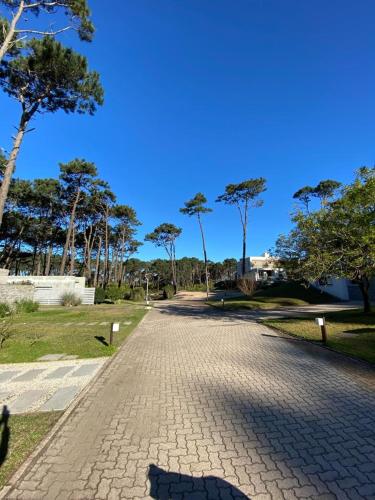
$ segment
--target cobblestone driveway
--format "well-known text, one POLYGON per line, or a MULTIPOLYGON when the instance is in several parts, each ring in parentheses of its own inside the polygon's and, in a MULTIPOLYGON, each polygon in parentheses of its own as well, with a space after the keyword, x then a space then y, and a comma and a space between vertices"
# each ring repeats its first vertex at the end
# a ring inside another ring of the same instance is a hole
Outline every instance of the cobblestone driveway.
POLYGON ((88 499, 145 498, 165 499, 298 498, 348 499, 375 497, 375 417, 374 372, 329 351, 297 341, 277 337, 273 331, 236 315, 222 317, 220 312, 193 303, 183 302, 160 307, 150 313, 40 456, 7 494, 6 498, 88 499))

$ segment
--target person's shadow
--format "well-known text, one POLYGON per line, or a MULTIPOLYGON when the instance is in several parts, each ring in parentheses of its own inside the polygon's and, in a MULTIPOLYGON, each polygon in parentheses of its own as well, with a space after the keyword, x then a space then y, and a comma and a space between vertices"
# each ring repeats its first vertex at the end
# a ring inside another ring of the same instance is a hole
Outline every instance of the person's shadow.
POLYGON ((0 441, 0 467, 2 466, 6 459, 8 452, 10 436, 10 429, 8 425, 9 417, 10 417, 10 413, 6 405, 4 405, 3 408, 0 423, 1 434, 0 441))
POLYGON ((150 495, 153 499, 162 500, 178 500, 182 498, 195 500, 228 498, 231 499, 251 500, 246 495, 226 481, 220 478, 213 476, 197 477, 171 472, 167 472, 153 464, 149 466, 148 478, 151 484, 150 491, 150 495))

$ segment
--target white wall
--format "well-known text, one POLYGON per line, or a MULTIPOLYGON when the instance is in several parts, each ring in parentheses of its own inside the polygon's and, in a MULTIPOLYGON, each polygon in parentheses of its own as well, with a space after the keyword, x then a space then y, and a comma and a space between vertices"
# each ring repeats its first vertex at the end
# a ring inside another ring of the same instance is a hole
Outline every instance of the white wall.
POLYGON ((322 286, 318 282, 311 284, 316 288, 327 293, 328 293, 341 300, 348 301, 349 299, 348 280, 343 278, 329 278, 329 284, 322 286))

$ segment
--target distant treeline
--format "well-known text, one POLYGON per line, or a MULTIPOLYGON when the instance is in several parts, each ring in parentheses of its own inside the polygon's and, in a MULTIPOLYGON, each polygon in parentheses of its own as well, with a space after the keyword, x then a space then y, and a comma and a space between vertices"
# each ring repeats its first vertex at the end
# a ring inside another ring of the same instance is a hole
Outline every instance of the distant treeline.
MULTIPOLYGON (((32 180, 16 179, 12 180, 0 232, 0 267, 8 268, 11 274, 20 275, 59 275, 64 274, 85 276, 89 285, 105 287, 109 284, 128 284, 132 286, 140 284, 144 278, 145 273, 150 273, 151 282, 156 287, 171 282, 170 261, 160 259, 146 262, 133 258, 142 243, 136 239, 137 228, 140 224, 134 209, 130 206, 117 204, 115 195, 107 183, 98 178, 95 165, 79 158, 66 164, 60 164, 60 175, 58 179, 49 178, 32 180)), ((187 287, 203 283, 205 279, 205 263, 197 258, 184 258, 176 261, 178 272, 178 286, 187 287)), ((234 278, 236 271, 236 259, 228 259, 221 263, 209 262, 209 277, 211 281, 234 278)))

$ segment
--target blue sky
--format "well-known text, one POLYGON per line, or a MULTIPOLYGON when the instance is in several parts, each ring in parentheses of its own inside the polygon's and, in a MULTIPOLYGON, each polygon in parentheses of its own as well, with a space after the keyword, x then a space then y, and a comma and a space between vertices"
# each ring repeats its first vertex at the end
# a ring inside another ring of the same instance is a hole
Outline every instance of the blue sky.
MULTIPOLYGON (((105 105, 93 118, 60 114, 39 116, 32 125, 37 129, 26 136, 17 167, 17 176, 27 178, 57 176, 58 164, 80 156, 97 163, 102 178, 108 180, 118 196, 118 202, 134 205, 141 221, 140 238, 161 222, 172 222, 184 229, 177 247, 178 256, 202 256, 197 224, 179 213, 179 208, 199 190, 205 193, 214 211, 205 221, 209 259, 218 260, 241 255, 241 233, 238 215, 234 208, 213 203, 226 185, 261 175, 267 179, 268 190, 264 195, 264 207, 251 213, 248 243, 249 255, 258 254, 272 247, 278 235, 290 228, 290 213, 293 207, 292 195, 299 187, 329 178, 349 183, 357 166, 374 164, 375 40, 373 25, 375 5, 372 0, 128 0, 107 3, 100 0, 90 0, 97 32, 93 44, 72 43, 90 60, 90 67, 100 72, 106 93, 105 105)), ((18 106, 1 94, 0 146, 8 149, 19 114, 18 106)), ((138 256, 145 259, 163 257, 164 252, 146 243, 138 256)), ((62 40, 70 44, 71 36, 62 40)))

